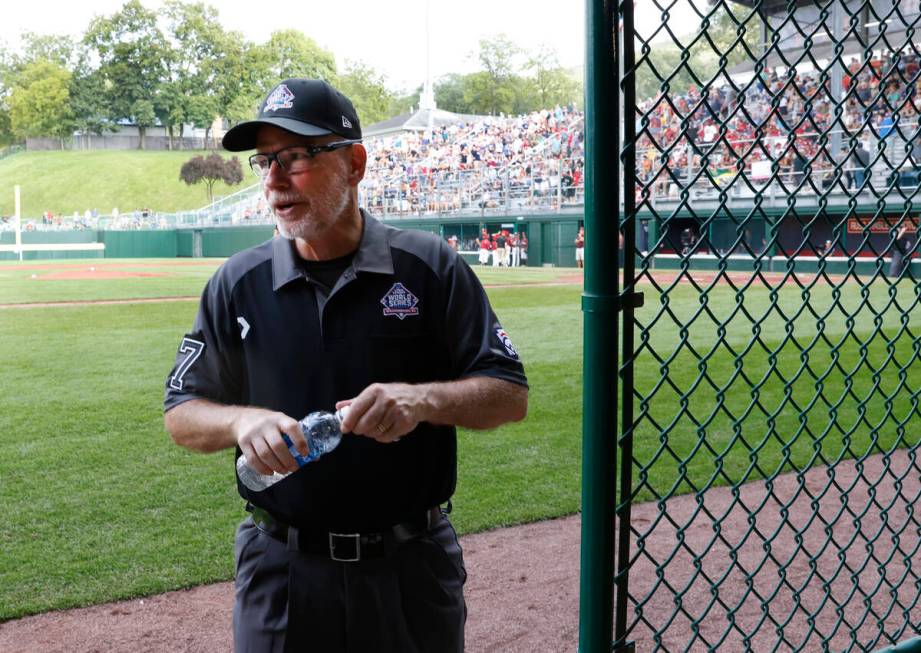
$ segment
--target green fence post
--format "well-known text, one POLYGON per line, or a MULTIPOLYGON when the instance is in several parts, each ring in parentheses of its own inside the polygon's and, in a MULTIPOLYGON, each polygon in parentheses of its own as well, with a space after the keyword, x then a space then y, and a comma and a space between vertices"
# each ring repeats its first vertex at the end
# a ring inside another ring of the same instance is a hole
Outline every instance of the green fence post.
POLYGON ((620 164, 618 160, 619 105, 616 73, 614 3, 602 0, 588 0, 586 6, 587 33, 585 102, 586 148, 585 202, 586 254, 583 298, 584 330, 582 498, 579 650, 585 653, 611 652, 613 629, 614 513, 615 509, 618 342, 617 312, 618 298, 618 244, 620 164))
POLYGON ((921 636, 919 636, 902 642, 897 645, 878 650, 876 653, 921 653, 921 636))

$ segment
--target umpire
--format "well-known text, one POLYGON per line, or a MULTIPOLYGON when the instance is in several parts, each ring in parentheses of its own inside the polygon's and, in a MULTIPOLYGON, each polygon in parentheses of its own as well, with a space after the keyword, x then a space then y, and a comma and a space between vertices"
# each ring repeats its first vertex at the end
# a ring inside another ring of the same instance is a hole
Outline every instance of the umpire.
POLYGON ((295 472, 261 493, 236 484, 250 514, 237 530, 234 637, 237 652, 302 651, 462 651, 466 609, 462 592, 466 574, 456 534, 447 516, 456 482, 456 426, 484 430, 526 417, 527 382, 517 353, 472 271, 444 241, 430 234, 387 227, 357 207, 357 189, 367 161, 359 120, 350 101, 325 81, 289 78, 267 95, 255 120, 234 126, 222 139, 227 151, 257 150, 249 160, 276 218, 280 236, 231 257, 206 284, 192 330, 184 336, 166 383, 165 426, 178 445, 206 453, 235 447, 259 473, 295 472), (344 437, 337 450, 298 470, 282 438, 286 433, 304 454, 308 448, 296 421, 311 411, 351 405, 343 424, 344 437))
POLYGON ((894 236, 890 253, 891 257, 888 277, 894 278, 900 278, 908 268, 911 262, 911 257, 913 248, 913 244, 908 229, 908 225, 902 225, 898 230, 894 236))

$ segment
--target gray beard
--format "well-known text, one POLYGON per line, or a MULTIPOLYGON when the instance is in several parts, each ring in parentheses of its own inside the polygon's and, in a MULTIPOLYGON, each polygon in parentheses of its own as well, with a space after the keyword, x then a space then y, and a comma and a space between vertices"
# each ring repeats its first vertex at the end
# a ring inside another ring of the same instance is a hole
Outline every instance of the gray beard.
POLYGON ((311 240, 310 236, 316 236, 315 227, 311 220, 312 215, 317 209, 322 210, 326 208, 331 219, 326 224, 331 225, 351 206, 352 198, 349 187, 343 183, 341 191, 337 198, 333 185, 324 190, 311 204, 311 210, 295 222, 288 224, 276 219, 276 225, 279 231, 279 235, 288 240, 302 239, 307 241, 311 240))
POLYGON ((281 221, 276 221, 276 226, 278 230, 280 236, 288 240, 295 240, 295 236, 288 232, 288 231, 281 221))

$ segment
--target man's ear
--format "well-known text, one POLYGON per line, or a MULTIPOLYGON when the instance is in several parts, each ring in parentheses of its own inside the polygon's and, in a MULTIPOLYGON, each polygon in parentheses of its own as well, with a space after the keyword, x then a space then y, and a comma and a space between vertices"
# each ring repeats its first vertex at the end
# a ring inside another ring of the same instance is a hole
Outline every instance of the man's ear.
POLYGON ((349 149, 351 155, 349 161, 349 183, 354 186, 357 186, 364 176, 367 162, 367 152, 363 144, 358 143, 353 145, 349 149))

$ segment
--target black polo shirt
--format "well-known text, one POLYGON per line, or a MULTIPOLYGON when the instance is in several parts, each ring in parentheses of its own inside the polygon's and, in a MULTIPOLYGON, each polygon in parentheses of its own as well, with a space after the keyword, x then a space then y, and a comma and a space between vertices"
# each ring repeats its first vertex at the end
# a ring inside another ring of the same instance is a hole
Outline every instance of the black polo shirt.
MULTIPOLYGON (((206 284, 192 331, 184 337, 166 384, 165 410, 191 399, 204 398, 220 403, 264 407, 298 419, 315 410, 332 410, 338 400, 355 397, 372 382, 430 382, 482 375, 527 385, 523 367, 509 337, 500 325, 476 276, 444 240, 426 232, 389 228, 363 212, 364 230, 358 250, 332 289, 312 281, 299 264, 293 242, 278 237, 231 257, 206 284)), ((262 492, 253 492, 238 483, 240 495, 286 522, 300 526, 345 532, 383 528, 450 499, 456 484, 456 429, 423 423, 397 443, 381 444, 364 436, 346 435, 337 449, 262 492)))

